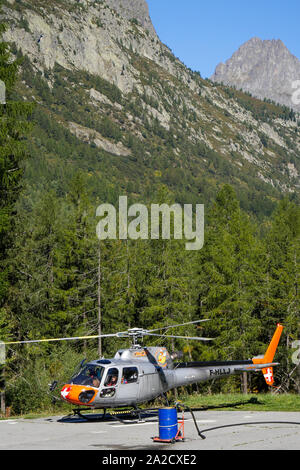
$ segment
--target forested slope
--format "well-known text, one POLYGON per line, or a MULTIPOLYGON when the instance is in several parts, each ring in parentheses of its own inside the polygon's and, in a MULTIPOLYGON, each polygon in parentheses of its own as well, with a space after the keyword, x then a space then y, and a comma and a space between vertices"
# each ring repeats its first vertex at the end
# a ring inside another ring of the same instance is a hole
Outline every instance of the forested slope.
MULTIPOLYGON (((4 2, 3 13, 9 26, 5 35, 13 55, 21 63, 8 95, 9 101, 23 108, 23 121, 33 129, 7 130, 3 114, 0 127, 4 138, 15 132, 29 158, 23 161, 24 175, 17 182, 18 193, 9 208, 12 228, 2 250, 4 294, 1 301, 1 339, 26 339, 97 334, 100 325, 103 332, 123 331, 130 327, 158 327, 201 318, 212 318, 205 325, 205 335, 217 338, 209 345, 200 345, 181 340, 161 340, 170 350, 182 349, 187 360, 244 359, 263 352, 279 320, 285 327, 277 358, 282 364, 277 370, 277 383, 284 383, 283 390, 300 391, 297 370, 287 382, 287 374, 295 369, 292 344, 299 336, 299 245, 300 225, 299 202, 299 118, 289 109, 255 99, 239 91, 203 80, 199 74, 187 69, 158 39, 154 31, 145 30, 137 19, 123 17, 104 2, 95 2, 86 9, 71 2, 53 2, 55 12, 48 15, 46 2, 4 2), (120 240, 99 242, 96 236, 96 207, 102 203, 118 204, 119 195, 128 195, 129 202, 205 204, 205 243, 202 251, 185 251, 185 240, 120 240), (88 61, 91 50, 87 41, 76 42, 82 29, 90 41, 110 41, 109 57, 94 46, 98 60, 88 61)), ((8 402, 16 413, 49 405, 45 389, 52 379, 67 380, 74 366, 84 357, 93 358, 100 354, 111 355, 120 347, 126 347, 126 341, 104 339, 100 345, 96 340, 62 344, 16 346, 9 348, 6 369, 8 402)), ((213 390, 235 390, 240 388, 239 377, 212 385, 213 390)), ((252 380, 251 389, 265 389, 261 374, 252 380)), ((197 328, 175 330, 179 334, 197 334, 197 328)), ((10 169, 2 166, 3 182, 10 169)))

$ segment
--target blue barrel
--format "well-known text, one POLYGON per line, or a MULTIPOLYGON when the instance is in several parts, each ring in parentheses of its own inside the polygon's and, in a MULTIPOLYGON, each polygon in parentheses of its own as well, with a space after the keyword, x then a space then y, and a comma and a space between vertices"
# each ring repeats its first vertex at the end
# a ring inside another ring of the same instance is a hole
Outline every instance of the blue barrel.
POLYGON ((163 440, 170 440, 174 438, 177 434, 178 430, 177 409, 169 407, 167 408, 159 409, 159 438, 163 440))

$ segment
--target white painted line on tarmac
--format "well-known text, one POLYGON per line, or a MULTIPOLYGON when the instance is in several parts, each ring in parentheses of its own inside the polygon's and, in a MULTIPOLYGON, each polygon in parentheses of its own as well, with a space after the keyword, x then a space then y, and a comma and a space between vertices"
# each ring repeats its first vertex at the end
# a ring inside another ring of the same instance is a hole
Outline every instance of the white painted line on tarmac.
POLYGON ((144 423, 136 423, 132 424, 130 423, 126 424, 122 424, 118 425, 117 423, 117 425, 113 424, 111 426, 115 428, 126 427, 140 426, 145 425, 157 425, 157 422, 146 422, 144 423))
POLYGON ((17 424, 17 421, 7 420, 0 420, 0 424, 4 423, 11 424, 17 424))
MULTIPOLYGON (((201 423, 203 424, 210 423, 214 423, 217 421, 215 420, 210 420, 206 419, 208 420, 196 420, 197 423, 201 423)), ((184 422, 193 422, 193 419, 191 418, 187 419, 185 419, 184 422)))
MULTIPOLYGON (((107 424, 110 426, 114 427, 114 428, 140 426, 144 425, 148 425, 153 424, 151 425, 156 425, 158 424, 158 420, 154 422, 135 423, 130 424, 132 423, 129 422, 124 424, 107 424)), ((196 419, 197 423, 203 424, 214 423, 217 421, 215 420, 197 420, 196 419)), ((193 419, 185 419, 184 422, 193 422, 193 419)))

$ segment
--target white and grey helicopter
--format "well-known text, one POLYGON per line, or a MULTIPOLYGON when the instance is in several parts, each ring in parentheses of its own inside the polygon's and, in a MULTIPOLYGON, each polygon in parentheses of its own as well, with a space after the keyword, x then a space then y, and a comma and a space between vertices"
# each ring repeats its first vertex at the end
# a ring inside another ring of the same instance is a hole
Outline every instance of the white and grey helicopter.
MULTIPOLYGON (((198 362, 174 362, 182 357, 182 353, 169 353, 165 347, 144 346, 140 344, 145 336, 172 338, 181 338, 192 341, 211 341, 213 338, 183 336, 168 334, 169 329, 197 323, 208 321, 204 319, 150 330, 139 328, 134 328, 121 332, 101 335, 102 338, 130 338, 132 343, 130 348, 118 350, 113 358, 101 358, 88 362, 82 361, 79 369, 61 389, 60 395, 63 400, 74 405, 91 409, 104 409, 104 415, 107 409, 129 407, 138 410, 138 406, 151 401, 160 396, 166 396, 166 392, 178 387, 219 378, 228 377, 234 374, 245 372, 262 371, 267 385, 273 385, 273 367, 279 364, 272 361, 284 326, 277 324, 276 330, 264 355, 245 360, 198 362), (162 329, 167 332, 163 336, 162 329)), ((99 338, 99 335, 92 336, 21 341, 17 343, 34 343, 50 341, 76 340, 86 338, 99 338)), ((52 393, 58 382, 54 381, 50 387, 52 393)), ((73 410, 80 414, 80 408, 73 410)), ((13 344, 18 342, 11 342, 5 344, 13 344)))

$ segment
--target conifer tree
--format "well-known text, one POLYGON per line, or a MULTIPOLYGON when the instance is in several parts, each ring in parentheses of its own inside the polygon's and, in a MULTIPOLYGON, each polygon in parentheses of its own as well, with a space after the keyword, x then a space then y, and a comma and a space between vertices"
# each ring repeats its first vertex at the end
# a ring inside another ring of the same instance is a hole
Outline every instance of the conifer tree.
POLYGON ((259 272, 257 268, 259 246, 255 237, 249 218, 240 209, 235 193, 229 185, 225 185, 217 196, 216 201, 209 214, 209 226, 206 231, 204 247, 198 255, 198 273, 197 277, 198 289, 198 312, 204 317, 212 319, 207 325, 206 329, 210 335, 216 338, 211 345, 205 347, 202 354, 204 359, 222 359, 231 360, 251 357, 253 353, 257 352, 258 340, 257 334, 260 330, 260 320, 255 316, 257 279, 259 272))
POLYGON ((299 339, 300 329, 300 300, 299 283, 300 267, 299 263, 300 255, 300 208, 285 197, 278 205, 273 215, 271 227, 265 238, 266 261, 265 278, 266 292, 265 307, 262 312, 262 316, 266 327, 266 331, 270 331, 276 322, 282 322, 285 327, 284 331, 285 345, 282 341, 279 347, 279 358, 281 365, 278 372, 284 383, 283 387, 287 390, 290 386, 295 387, 299 392, 300 388, 300 372, 291 361, 292 349, 292 345, 294 341, 299 339), (296 372, 291 379, 289 377, 292 370, 296 372))
MULTIPOLYGON (((0 104, 0 253, 1 265, 5 264, 6 251, 11 244, 13 240, 12 234, 14 222, 14 206, 20 192, 23 172, 23 161, 27 157, 26 144, 24 138, 29 129, 29 125, 28 118, 32 111, 32 104, 17 102, 11 99, 17 79, 18 65, 18 61, 12 61, 8 43, 0 41, 0 80, 5 84, 5 104, 0 104)), ((5 298, 6 288, 8 284, 7 273, 7 268, 1 272, 0 279, 0 294, 2 305, 5 298)), ((0 24, 0 34, 2 35, 5 30, 5 26, 0 24)))
MULTIPOLYGON (((30 127, 28 120, 33 108, 31 104, 14 101, 12 97, 17 79, 18 67, 19 63, 13 60, 10 51, 8 43, 0 40, 0 80, 5 86, 5 103, 0 104, 0 260, 1 264, 0 281, 0 308, 5 305, 6 294, 9 283, 7 265, 6 260, 7 250, 13 241, 13 231, 15 215, 14 209, 16 201, 20 192, 23 172, 23 162, 27 156, 26 145, 24 138, 30 127)), ((1 23, 0 28, 0 35, 2 36, 5 30, 5 26, 1 23)))
MULTIPOLYGON (((182 239, 174 239, 174 223, 172 214, 170 218, 171 226, 170 233, 171 239, 165 239, 150 240, 147 244, 148 253, 146 266, 147 274, 145 277, 144 286, 145 301, 141 313, 141 320, 146 328, 156 328, 188 322, 194 319, 194 306, 191 300, 191 287, 193 275, 192 265, 193 252, 186 250, 185 245, 186 241, 182 239)), ((165 203, 170 206, 175 203, 168 190, 163 185, 157 189, 156 200, 159 205, 165 203)), ((186 340, 168 340, 168 342, 162 338, 162 340, 169 348, 173 350, 177 348, 184 349, 187 345, 186 340)), ((193 326, 189 327, 177 328, 173 333, 179 335, 185 335, 192 334, 193 326)), ((160 222, 160 232, 162 227, 160 222)))
MULTIPOLYGON (((28 130, 28 117, 32 111, 32 106, 27 104, 20 103, 12 100, 12 95, 17 78, 18 66, 17 60, 13 62, 8 43, 3 41, 2 36, 5 30, 5 25, 0 24, 0 81, 1 91, 3 95, 0 105, 0 267, 0 339, 3 339, 7 328, 7 294, 10 282, 9 275, 9 266, 7 260, 7 252, 13 241, 14 220, 15 218, 14 207, 19 194, 23 172, 22 163, 26 156, 26 147, 23 140, 24 136, 28 130)), ((5 384, 2 377, 2 368, 0 365, 0 378, 1 410, 4 411, 5 407, 5 395, 4 388, 5 384)))

